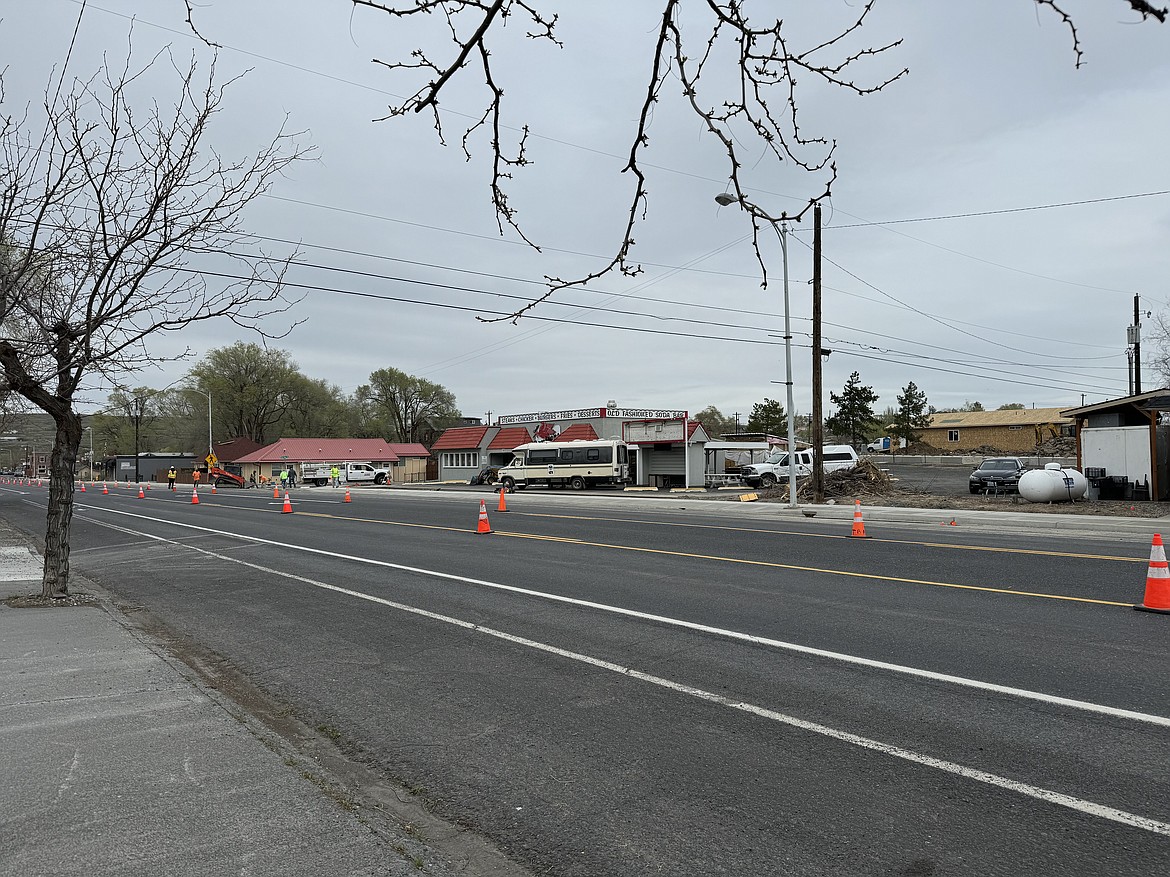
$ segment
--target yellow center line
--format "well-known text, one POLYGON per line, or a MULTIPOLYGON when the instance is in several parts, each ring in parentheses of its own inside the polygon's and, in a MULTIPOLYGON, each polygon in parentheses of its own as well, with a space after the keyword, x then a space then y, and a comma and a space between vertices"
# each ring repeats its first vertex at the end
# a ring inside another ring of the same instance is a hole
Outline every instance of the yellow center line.
MULTIPOLYGON (((517 516, 537 517, 567 520, 599 521, 614 523, 633 523, 645 525, 776 535, 782 535, 809 538, 850 540, 851 536, 843 534, 816 533, 748 527, 735 527, 710 524, 570 515, 518 512, 517 516)), ((932 548, 1068 558, 1126 562, 1147 564, 1147 559, 1121 556, 1054 551, 1050 550, 973 545, 914 540, 895 539, 880 537, 870 537, 869 542, 896 545, 906 545, 932 548)))
MULTIPOLYGON (((1019 591, 1014 589, 979 586, 850 571, 773 562, 632 546, 627 546, 578 540, 561 540, 555 537, 540 537, 553 541, 564 541, 583 546, 655 554, 788 570, 819 573, 865 579, 1012 595, 1131 608, 1131 603, 1036 592, 1019 591)), ((524 534, 495 531, 497 535, 531 538, 524 534)))
MULTIPOLYGON (((613 550, 655 554, 667 556, 777 569, 816 573, 878 581, 929 586, 1017 596, 1022 596, 1099 605, 1131 608, 1131 603, 1038 592, 1019 591, 1014 589, 972 585, 850 571, 765 561, 596 542, 565 537, 507 531, 493 530, 494 535, 512 538, 531 539, 613 550)), ((317 512, 300 512, 301 516, 327 518, 383 525, 464 533, 469 531, 465 528, 422 524, 343 516, 317 512)))

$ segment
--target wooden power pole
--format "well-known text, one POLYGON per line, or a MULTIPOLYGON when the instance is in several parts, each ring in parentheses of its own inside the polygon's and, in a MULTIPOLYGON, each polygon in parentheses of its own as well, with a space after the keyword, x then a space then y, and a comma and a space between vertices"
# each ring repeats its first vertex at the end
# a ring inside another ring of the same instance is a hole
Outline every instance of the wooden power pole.
POLYGON ((813 274, 812 295, 812 406, 811 439, 814 457, 812 480, 814 503, 824 503, 822 400, 821 302, 821 208, 819 203, 814 206, 813 274))

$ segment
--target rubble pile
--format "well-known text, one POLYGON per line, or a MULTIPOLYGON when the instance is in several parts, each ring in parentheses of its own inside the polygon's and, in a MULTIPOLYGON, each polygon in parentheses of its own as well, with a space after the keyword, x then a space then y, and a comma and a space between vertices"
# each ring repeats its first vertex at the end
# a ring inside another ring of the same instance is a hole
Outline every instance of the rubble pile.
MULTIPOLYGON (((833 471, 824 475, 824 494, 826 498, 841 498, 867 496, 884 496, 897 492, 895 485, 888 475, 877 466, 868 460, 862 460, 851 469, 833 471)), ((798 500, 812 501, 813 497, 811 478, 801 478, 798 484, 797 493, 798 500)))
POLYGON ((1076 440, 1072 437, 1061 436, 1050 439, 1037 447, 1035 453, 1040 456, 1046 456, 1069 457, 1076 455, 1076 440))

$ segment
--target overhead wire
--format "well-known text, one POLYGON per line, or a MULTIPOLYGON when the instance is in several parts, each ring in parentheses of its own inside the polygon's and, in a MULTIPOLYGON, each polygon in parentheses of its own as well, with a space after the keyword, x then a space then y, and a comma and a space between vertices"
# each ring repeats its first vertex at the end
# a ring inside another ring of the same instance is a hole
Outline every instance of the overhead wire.
MULTIPOLYGON (((1043 210, 1061 207, 1077 206, 1159 195, 1170 194, 1170 192, 1150 192, 1129 195, 1117 196, 1095 199, 1085 199, 1077 201, 1069 201, 1053 204, 1039 205, 975 212, 960 213, 918 218, 904 218, 904 219, 836 226, 834 228, 841 229, 857 227, 868 225, 886 227, 897 224, 903 224, 913 222, 930 222, 951 219, 960 219, 981 216, 990 216, 1024 212, 1032 210, 1043 210)), ((332 75, 310 68, 273 58, 257 53, 230 46, 222 47, 243 55, 263 60, 267 62, 297 70, 308 74, 318 76, 399 99, 401 96, 379 88, 332 75)), ((833 260, 826 260, 867 287, 897 303, 898 306, 919 314, 955 331, 964 331, 951 324, 973 325, 984 330, 1003 331, 997 328, 987 327, 978 327, 978 325, 956 320, 949 321, 927 313, 907 303, 869 283, 841 266, 833 260)), ((355 211, 346 211, 342 208, 337 208, 274 195, 266 195, 271 198, 323 209, 336 209, 362 216, 395 222, 401 221, 387 217, 355 211)), ((1063 358, 1068 359, 1081 357, 1065 357, 1049 354, 1039 354, 1035 351, 1029 351, 996 342, 973 333, 966 333, 986 343, 1016 352, 1029 353, 1055 359, 1063 358)), ((134 18, 137 22, 169 32, 192 38, 191 34, 160 25, 142 19, 134 18)), ((580 145, 551 138, 542 138, 574 148, 583 149, 605 155, 609 154, 602 151, 588 148, 580 145)), ((470 236, 479 237, 496 242, 500 241, 520 245, 524 245, 520 242, 508 241, 502 238, 477 235, 471 234, 470 236)), ((93 9, 124 18, 130 17, 99 6, 91 5, 93 9)), ((608 293, 609 298, 603 301, 612 301, 620 297, 638 298, 629 294, 615 293, 608 293)), ((686 267, 672 268, 673 272, 685 270, 701 270, 692 268, 696 261, 701 261, 703 257, 699 257, 686 267)), ((493 349, 499 349, 500 345, 506 345, 524 340, 519 338, 506 342, 502 342, 489 346, 493 349)), ((944 247, 939 247, 957 255, 977 259, 979 258, 944 247)), ((459 362, 470 361, 473 357, 467 353, 455 359, 459 362)), ((443 107, 444 112, 451 113, 469 118, 474 117, 443 107)), ((907 339, 894 339, 929 347, 935 346, 907 339)), ((1043 369, 1053 369, 1057 367, 1035 364, 1028 367, 1043 369)), ((1008 270, 1019 271, 1020 269, 1011 268, 987 261, 987 263, 1008 270)), ((448 233, 457 234, 470 234, 451 229, 439 229, 448 233)), ((705 307, 700 305, 686 303, 672 302, 687 307, 705 307)), ((1024 336, 1037 340, 1042 340, 1054 342, 1058 339, 1043 339, 1036 336, 1024 336)), ((666 167, 659 169, 672 173, 683 173, 666 167)), ((661 317, 655 316, 654 318, 677 320, 682 318, 672 317, 661 317)), ((684 174, 699 179, 707 179, 699 175, 684 174)), ((590 308, 583 304, 573 306, 582 309, 590 308)), ((1045 278, 1057 282, 1067 282, 1054 278, 1045 278)), ((909 235, 903 235, 912 240, 920 240, 909 235)), ((931 246, 938 246, 925 241, 918 241, 931 246)), ((573 253, 573 251, 557 250, 557 252, 573 253)), ((1025 271, 1021 273, 1042 277, 1025 271)), ((433 229, 435 227, 422 225, 421 227, 433 229)), ((1093 345, 1106 349, 1110 349, 1103 345, 1093 345)), ((895 230, 890 229, 894 233, 903 234, 895 230)), ((412 225, 421 225, 416 223, 405 223, 412 225)), ((661 282, 662 278, 651 282, 661 282)), ((577 253, 575 255, 590 255, 577 253)), ((446 270, 461 270, 452 268, 446 270)), ((535 282, 533 281, 517 281, 521 282, 535 282)), ((80 0, 73 0, 76 4, 80 0)), ((533 136, 542 136, 534 133, 533 136)), ((1021 334, 1008 332, 1008 334, 1021 334)), ((837 342, 841 343, 853 343, 851 342, 837 342)))
MULTIPOLYGON (((413 278, 310 262, 293 258, 287 262, 298 267, 344 274, 362 278, 417 285, 448 291, 488 296, 521 302, 526 301, 527 296, 413 278)), ((689 317, 648 313, 626 309, 621 310, 605 307, 605 301, 598 304, 553 300, 549 306, 570 309, 575 312, 589 312, 616 313, 628 317, 670 321, 715 328, 767 333, 777 331, 756 323, 748 324, 731 323, 725 320, 720 322, 689 317)), ((1041 363, 1021 363, 991 358, 979 360, 969 359, 963 362, 928 356, 909 351, 885 350, 874 345, 847 339, 829 339, 835 344, 846 344, 917 359, 927 359, 965 366, 968 370, 979 369, 984 373, 1002 371, 991 366, 996 365, 1008 365, 1046 372, 1052 372, 1073 367, 1065 365, 1048 365, 1041 363)), ((623 298, 659 303, 664 302, 690 308, 714 310, 719 312, 755 315, 759 312, 709 305, 652 298, 624 293, 611 293, 607 301, 623 298)), ((873 332, 829 321, 827 325, 851 331, 866 331, 868 335, 965 355, 977 358, 977 354, 958 351, 951 348, 873 332)), ((233 251, 217 250, 212 253, 245 261, 267 258, 263 255, 233 251)), ((519 278, 509 278, 503 275, 486 274, 496 279, 504 279, 525 283, 536 282, 519 278)), ((573 323, 563 317, 547 321, 552 324, 548 328, 555 328, 555 324, 573 323)), ((218 272, 198 272, 240 280, 241 275, 229 275, 218 272)), ((390 260, 432 266, 428 263, 416 263, 409 260, 399 260, 392 257, 378 256, 390 260)), ((434 304, 420 299, 399 299, 417 304, 434 304)), ((305 288, 326 290, 331 288, 299 284, 305 288)), ((604 326, 608 324, 585 322, 580 324, 604 326)), ((796 316, 798 320, 808 322, 811 318, 796 316)), ((508 312, 495 311, 491 313, 506 316, 508 312)), ((274 238, 264 238, 268 240, 295 243, 274 238)), ((463 272, 483 276, 485 272, 463 272)), ((483 309, 467 308, 481 314, 483 309)), ((1084 369, 1092 366, 1079 366, 1084 369)))
MULTIPOLYGON (((524 318, 540 322, 566 324, 652 335, 737 343, 775 346, 778 342, 767 338, 759 339, 736 336, 706 334, 550 316, 539 314, 527 314, 524 318)), ((294 289, 409 304, 474 314, 507 315, 511 312, 443 302, 314 284, 308 284, 285 280, 281 285, 294 289)), ((1055 386, 1050 382, 1039 384, 1015 377, 1007 378, 994 373, 1003 370, 993 370, 991 374, 983 367, 958 371, 935 366, 920 365, 931 370, 979 377, 1003 383, 1031 386, 1042 386, 1074 392, 1101 392, 1104 388, 1093 385, 1055 386)), ((176 271, 212 276, 230 280, 250 280, 248 276, 195 268, 175 268, 176 271)), ((846 355, 872 359, 876 357, 854 351, 842 351, 846 355)), ((465 290, 481 294, 507 298, 509 295, 478 290, 465 290)), ((423 282, 424 285, 458 289, 449 285, 423 282)), ((756 331, 766 331, 757 327, 749 327, 756 331)), ((936 361, 943 361, 935 358, 924 357, 936 361)))

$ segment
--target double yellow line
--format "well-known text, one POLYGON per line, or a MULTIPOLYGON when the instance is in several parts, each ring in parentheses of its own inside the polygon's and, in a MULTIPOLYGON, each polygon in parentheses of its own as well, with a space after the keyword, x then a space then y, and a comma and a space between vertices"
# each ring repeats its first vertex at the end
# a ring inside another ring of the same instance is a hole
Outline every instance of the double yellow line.
MULTIPOLYGON (((878 581, 926 586, 1128 608, 1132 603, 1066 595, 973 585, 775 562, 590 541, 568 537, 494 530, 493 535, 511 538, 539 540, 617 551, 624 551, 765 568, 780 569, 878 581)), ((1133 558, 1099 555, 1089 555, 1021 549, 999 549, 983 546, 959 546, 942 543, 915 542, 908 540, 877 540, 896 544, 919 545, 926 547, 954 548, 1102 560, 1135 562, 1133 558)), ((317 512, 298 512, 299 515, 381 525, 465 533, 470 531, 463 528, 343 516, 317 512)), ((713 529, 788 535, 783 531, 734 528, 718 526, 713 529)), ((575 517, 584 520, 618 520, 575 517)), ((704 525, 681 524, 677 526, 700 527, 704 525)), ((623 523, 656 523, 628 520, 623 523)), ((541 517, 563 517, 552 515, 535 515, 541 517)), ((810 535, 796 532, 792 535, 810 535)), ((849 538, 832 536, 828 538, 849 538)))

